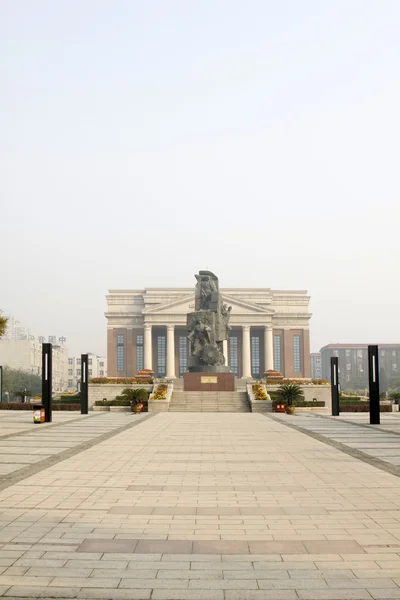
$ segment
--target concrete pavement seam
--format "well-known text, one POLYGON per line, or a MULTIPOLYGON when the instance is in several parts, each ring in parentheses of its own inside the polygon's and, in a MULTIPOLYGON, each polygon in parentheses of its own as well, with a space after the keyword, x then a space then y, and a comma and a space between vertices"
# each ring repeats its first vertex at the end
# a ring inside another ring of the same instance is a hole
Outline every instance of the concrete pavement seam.
POLYGON ((0 479, 0 491, 1 491, 25 479, 74 456, 119 434, 129 429, 139 425, 153 417, 157 413, 149 414, 133 422, 101 435, 91 440, 84 442, 66 450, 63 452, 49 457, 33 465, 29 465, 13 473, 6 475, 0 479))
POLYGON ((400 477, 400 466, 398 467, 390 464, 380 459, 368 455, 359 450, 351 448, 342 443, 320 434, 308 430, 298 425, 284 422, 268 414, 263 415, 274 421, 306 435, 333 447, 357 459, 367 463, 375 467, 398 477, 400 477))

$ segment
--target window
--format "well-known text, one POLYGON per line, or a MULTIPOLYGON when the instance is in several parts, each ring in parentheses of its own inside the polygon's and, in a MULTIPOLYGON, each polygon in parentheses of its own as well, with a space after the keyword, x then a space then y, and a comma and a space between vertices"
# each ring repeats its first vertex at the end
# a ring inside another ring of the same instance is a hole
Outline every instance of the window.
POLYGON ((104 362, 100 362, 99 365, 100 367, 104 367, 104 362))
POLYGON ((357 357, 359 358, 363 358, 363 350, 357 350, 357 357))
POLYGON ((252 377, 256 378, 260 378, 260 337, 251 337, 251 367, 252 377))
POLYGON ((346 370, 349 371, 351 370, 351 363, 347 363, 346 366, 346 370))
POLYGON ((71 376, 73 375, 73 369, 68 369, 68 375, 71 376))
POLYGON ((81 375, 81 370, 79 369, 76 371, 76 374, 79 378, 81 375))
POLYGON ((233 373, 237 376, 239 375, 239 370, 238 347, 238 338, 235 336, 229 336, 229 365, 233 373))
POLYGON ((397 364, 392 364, 392 369, 393 371, 397 371, 397 364))
POLYGON ((100 376, 103 377, 104 375, 104 370, 101 370, 100 372, 100 376))
POLYGON ((274 367, 275 371, 281 372, 281 337, 277 335, 274 335, 274 339, 273 344, 274 348, 273 352, 274 356, 274 367))
POLYGON ((185 336, 180 336, 179 339, 179 377, 183 377, 183 375, 187 370, 187 337, 185 336))
POLYGON ((136 359, 136 370, 139 371, 143 369, 144 367, 144 358, 143 339, 143 335, 137 335, 136 344, 136 352, 137 350, 136 359))
POLYGON ((335 357, 339 357, 339 352, 338 350, 334 350, 333 352, 333 356, 335 357))
POLYGON ((166 373, 166 340, 165 336, 157 336, 157 371, 159 377, 165 377, 166 373))
POLYGON ((73 387, 74 383, 72 379, 69 379, 68 382, 68 387, 73 387))
POLYGON ((76 364, 79 365, 81 364, 81 359, 79 358, 76 359, 76 364))
POLYGON ((71 365, 73 365, 73 358, 69 358, 68 360, 68 364, 71 365))
POLYGON ((392 356, 395 357, 396 357, 397 354, 395 350, 392 351, 392 356))
POLYGON ((351 350, 347 349, 346 348, 345 353, 346 357, 350 357, 351 355, 351 350))
POLYGON ((293 338, 293 350, 294 368, 294 372, 301 372, 301 362, 300 341, 300 335, 294 335, 293 338))
POLYGON ((92 375, 92 369, 89 369, 88 373, 90 378, 92 375))
POLYGON ((122 372, 124 371, 124 336, 122 335, 118 335, 117 338, 117 371, 122 372))
POLYGON ((91 365, 92 365, 92 359, 88 359, 88 364, 91 365))
POLYGON ((383 350, 381 350, 380 355, 381 357, 385 357, 385 351, 383 350))

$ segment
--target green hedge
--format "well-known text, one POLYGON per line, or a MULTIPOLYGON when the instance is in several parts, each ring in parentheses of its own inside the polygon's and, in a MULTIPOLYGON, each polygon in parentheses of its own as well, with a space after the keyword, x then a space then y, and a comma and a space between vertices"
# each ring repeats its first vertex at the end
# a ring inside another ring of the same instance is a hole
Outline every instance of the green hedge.
MULTIPOLYGON (((363 412, 368 413, 369 411, 369 403, 367 402, 368 403, 349 405, 351 404, 344 405, 340 404, 339 411, 342 412, 363 412)), ((380 412, 391 412, 391 406, 389 405, 380 405, 380 412)))
MULTIPOLYGON (((28 411, 32 411, 35 404, 14 402, 10 403, 2 402, 0 404, 0 410, 5 410, 28 411)), ((52 403, 52 411, 81 411, 81 405, 74 403, 65 404, 61 403, 57 405, 57 404, 52 403)), ((40 405, 40 402, 35 403, 40 405)))
POLYGON ((75 396, 69 395, 60 395, 60 397, 58 398, 53 400, 53 404, 59 403, 66 404, 80 404, 81 400, 79 395, 73 395, 75 396))
POLYGON ((131 406, 131 403, 129 399, 116 399, 112 400, 105 400, 97 401, 95 402, 95 406, 131 406))
POLYGON ((0 402, 0 410, 33 410, 33 404, 28 403, 14 402, 0 402))
POLYGON ((339 399, 341 404, 365 404, 366 402, 365 400, 361 400, 360 396, 344 396, 340 395, 339 399))
MULTIPOLYGON (((296 407, 300 407, 298 408, 305 407, 325 407, 325 402, 323 401, 298 401, 294 403, 295 408, 296 407)), ((276 404, 280 404, 284 403, 276 399, 272 401, 272 405, 275 409, 276 404)))

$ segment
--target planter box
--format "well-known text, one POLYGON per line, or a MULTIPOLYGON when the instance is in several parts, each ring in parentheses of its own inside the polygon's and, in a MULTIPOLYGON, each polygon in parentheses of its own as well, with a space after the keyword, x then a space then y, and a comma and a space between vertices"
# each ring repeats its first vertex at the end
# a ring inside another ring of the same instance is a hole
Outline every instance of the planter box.
POLYGON ((110 412, 132 412, 132 410, 130 406, 110 406, 110 412))
POLYGON ((110 406, 94 406, 92 407, 93 411, 104 412, 109 412, 110 410, 110 406))

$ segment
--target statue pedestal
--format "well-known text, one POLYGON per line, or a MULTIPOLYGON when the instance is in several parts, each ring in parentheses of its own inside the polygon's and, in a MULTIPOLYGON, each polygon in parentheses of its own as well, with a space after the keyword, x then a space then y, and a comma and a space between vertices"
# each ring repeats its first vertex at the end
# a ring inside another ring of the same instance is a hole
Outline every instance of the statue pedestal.
POLYGON ((235 391, 235 378, 234 373, 221 371, 217 372, 213 371, 214 372, 188 372, 184 373, 184 385, 183 387, 184 391, 201 391, 205 392, 210 391, 235 391))

